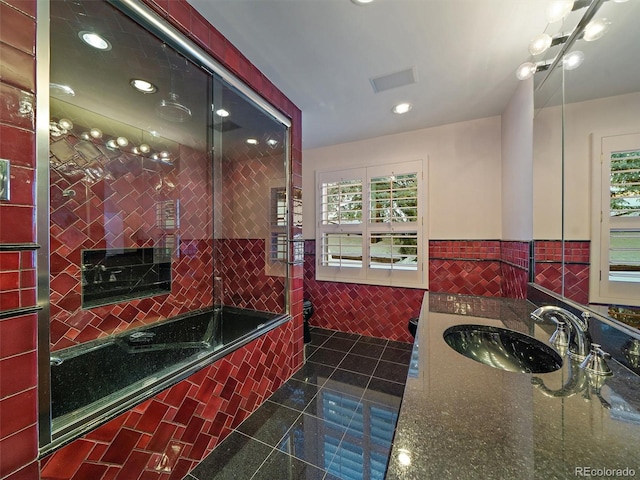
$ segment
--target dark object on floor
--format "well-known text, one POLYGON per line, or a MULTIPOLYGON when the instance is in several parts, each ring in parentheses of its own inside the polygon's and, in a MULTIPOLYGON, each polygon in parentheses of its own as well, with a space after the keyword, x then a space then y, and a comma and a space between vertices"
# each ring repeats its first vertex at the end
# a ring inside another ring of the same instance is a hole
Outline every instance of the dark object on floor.
POLYGON ((313 305, 311 301, 307 299, 303 301, 303 307, 304 329, 304 344, 311 342, 311 336, 308 321, 314 313, 314 309, 313 305))
POLYGON ((415 337, 419 318, 418 317, 414 317, 409 319, 408 325, 408 329, 414 339, 415 337))

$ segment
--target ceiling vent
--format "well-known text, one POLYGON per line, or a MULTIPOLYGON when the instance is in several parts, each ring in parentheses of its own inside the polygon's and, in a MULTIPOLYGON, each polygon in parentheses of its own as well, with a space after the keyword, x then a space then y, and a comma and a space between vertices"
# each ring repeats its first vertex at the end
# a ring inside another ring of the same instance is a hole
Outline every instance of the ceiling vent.
POLYGON ((416 67, 411 67, 400 71, 386 75, 373 78, 370 79, 374 92, 376 93, 412 84, 417 82, 416 67))

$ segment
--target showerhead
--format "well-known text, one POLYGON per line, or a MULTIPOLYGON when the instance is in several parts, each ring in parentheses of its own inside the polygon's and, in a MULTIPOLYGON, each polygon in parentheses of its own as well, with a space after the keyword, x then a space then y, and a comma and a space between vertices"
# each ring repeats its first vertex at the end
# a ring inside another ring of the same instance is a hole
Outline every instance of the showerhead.
POLYGON ((191 110, 187 107, 178 101, 178 95, 173 92, 169 92, 168 99, 164 99, 160 101, 156 108, 157 115, 165 120, 178 123, 182 123, 190 119, 192 116, 191 110))

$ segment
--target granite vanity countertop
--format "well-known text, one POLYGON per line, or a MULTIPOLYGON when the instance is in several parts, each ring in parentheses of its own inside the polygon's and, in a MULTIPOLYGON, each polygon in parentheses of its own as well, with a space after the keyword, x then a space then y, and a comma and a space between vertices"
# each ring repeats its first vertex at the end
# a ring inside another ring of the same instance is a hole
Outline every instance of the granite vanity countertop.
POLYGON ((525 300, 498 299, 427 293, 424 300, 410 367, 386 476, 386 480, 407 479, 556 479, 595 478, 617 478, 640 477, 640 378, 612 359, 608 362, 614 373, 598 391, 589 387, 583 372, 565 356, 563 368, 552 373, 532 374, 508 372, 476 362, 454 351, 443 339, 443 331, 453 325, 471 323, 503 327, 531 335, 547 344, 555 325, 534 323, 528 316, 536 307, 525 300))

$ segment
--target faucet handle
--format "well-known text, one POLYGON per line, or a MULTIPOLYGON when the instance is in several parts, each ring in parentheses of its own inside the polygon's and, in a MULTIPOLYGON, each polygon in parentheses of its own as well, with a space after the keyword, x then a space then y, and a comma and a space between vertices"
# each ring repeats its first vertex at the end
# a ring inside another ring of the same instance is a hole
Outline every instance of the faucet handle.
POLYGON ((585 331, 587 331, 589 327, 589 323, 591 318, 591 314, 589 312, 585 311, 584 310, 581 314, 581 318, 582 317, 585 329, 585 331))
POLYGON ((596 375, 608 376, 613 375, 613 373, 605 361, 611 359, 611 355, 603 350, 599 344, 593 343, 592 342, 589 354, 579 366, 588 373, 596 375))
POLYGON ((549 340, 550 344, 554 346, 562 356, 565 354, 570 343, 569 341, 570 337, 567 327, 566 323, 562 321, 558 321, 556 325, 556 330, 552 335, 549 340))

